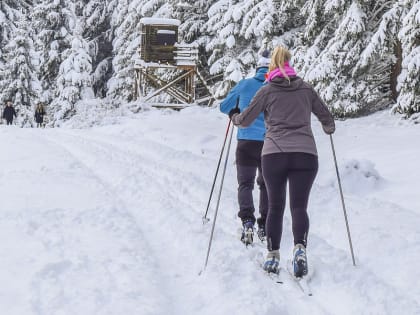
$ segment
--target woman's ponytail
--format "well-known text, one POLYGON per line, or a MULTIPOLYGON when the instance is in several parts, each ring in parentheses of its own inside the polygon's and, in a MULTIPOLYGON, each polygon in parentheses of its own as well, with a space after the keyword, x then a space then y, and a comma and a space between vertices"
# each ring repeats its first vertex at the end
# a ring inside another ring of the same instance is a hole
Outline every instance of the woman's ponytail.
POLYGON ((274 50, 272 54, 271 61, 269 67, 269 71, 271 71, 278 68, 285 78, 290 82, 290 78, 289 77, 286 73, 284 69, 285 63, 291 60, 291 53, 285 48, 281 46, 277 46, 274 50))

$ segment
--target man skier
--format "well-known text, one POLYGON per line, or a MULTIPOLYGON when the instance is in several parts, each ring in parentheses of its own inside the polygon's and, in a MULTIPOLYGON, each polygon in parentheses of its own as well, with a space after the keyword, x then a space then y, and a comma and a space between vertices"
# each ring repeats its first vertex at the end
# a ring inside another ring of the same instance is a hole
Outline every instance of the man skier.
MULTIPOLYGON (((241 237, 241 241, 246 245, 253 243, 254 226, 256 219, 254 213, 253 191, 257 169, 258 171, 257 182, 260 191, 259 200, 259 208, 260 216, 257 221, 258 227, 257 233, 262 242, 265 238, 265 224, 268 207, 268 199, 265 184, 262 176, 261 161, 261 152, 265 134, 264 117, 262 112, 254 123, 248 127, 238 129, 237 136, 236 161, 238 188, 238 195, 239 209, 238 216, 242 221, 243 228, 241 237)), ((229 93, 225 99, 220 105, 220 110, 227 115, 236 105, 239 101, 239 110, 244 111, 247 107, 258 90, 263 86, 270 61, 270 54, 268 50, 264 50, 261 55, 257 63, 256 74, 251 78, 241 80, 237 84, 229 93)))

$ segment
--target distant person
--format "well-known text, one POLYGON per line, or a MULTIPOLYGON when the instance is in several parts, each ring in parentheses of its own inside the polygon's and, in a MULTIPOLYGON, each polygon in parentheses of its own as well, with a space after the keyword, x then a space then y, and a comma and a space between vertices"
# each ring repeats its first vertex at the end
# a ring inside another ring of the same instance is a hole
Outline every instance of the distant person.
POLYGON ((278 273, 280 256, 279 251, 281 238, 283 230, 283 218, 286 200, 286 188, 288 183, 294 242, 293 257, 293 270, 295 277, 302 277, 308 274, 306 251, 309 226, 309 218, 307 212, 307 207, 311 188, 318 170, 318 159, 315 141, 311 128, 311 113, 314 113, 321 123, 325 133, 332 134, 335 130, 335 125, 333 117, 327 107, 312 87, 297 76, 295 71, 290 65, 291 54, 286 48, 279 46, 273 50, 267 78, 268 83, 258 91, 248 108, 241 113, 233 108, 229 114, 234 124, 243 127, 249 126, 263 112, 267 130, 262 151, 262 170, 268 193, 269 206, 266 227, 268 253, 263 268, 269 273, 278 273))
MULTIPOLYGON (((261 151, 263 147, 265 131, 264 118, 262 112, 251 125, 245 128, 238 129, 237 135, 236 164, 238 187, 238 197, 239 209, 238 216, 242 222, 243 229, 241 237, 242 242, 246 245, 253 243, 254 225, 257 220, 258 228, 257 234, 262 241, 265 239, 265 225, 268 208, 268 199, 265 185, 262 174, 261 161, 261 151), (256 220, 254 213, 253 191, 256 177, 260 192, 259 197, 259 209, 260 217, 256 220)), ((270 61, 269 55, 270 51, 266 50, 262 52, 257 64, 256 73, 253 77, 241 80, 235 86, 220 105, 220 110, 224 113, 228 114, 238 103, 240 112, 246 109, 257 91, 263 86, 270 61)))
POLYGON ((44 107, 42 103, 38 103, 38 104, 35 111, 35 120, 37 124, 37 128, 39 127, 43 127, 43 125, 44 115, 46 114, 45 111, 44 107))
POLYGON ((6 106, 3 112, 3 118, 6 119, 7 125, 12 125, 13 121, 13 117, 16 117, 16 112, 13 106, 12 107, 12 103, 10 100, 6 102, 6 106))

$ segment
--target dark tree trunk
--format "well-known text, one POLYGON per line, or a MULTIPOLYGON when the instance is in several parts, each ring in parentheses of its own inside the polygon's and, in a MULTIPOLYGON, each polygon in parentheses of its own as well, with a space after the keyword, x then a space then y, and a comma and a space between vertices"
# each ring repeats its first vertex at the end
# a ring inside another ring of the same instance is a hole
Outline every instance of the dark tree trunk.
POLYGON ((394 54, 396 58, 396 62, 393 66, 392 64, 391 77, 391 84, 392 98, 395 102, 396 101, 398 97, 397 84, 397 79, 400 73, 401 73, 402 63, 402 48, 400 40, 396 40, 396 42, 394 46, 394 54))

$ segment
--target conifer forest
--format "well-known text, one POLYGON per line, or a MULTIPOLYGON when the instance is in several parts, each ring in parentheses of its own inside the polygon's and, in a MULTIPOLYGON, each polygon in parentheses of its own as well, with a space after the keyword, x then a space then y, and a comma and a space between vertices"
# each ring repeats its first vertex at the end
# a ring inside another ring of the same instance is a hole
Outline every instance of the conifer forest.
POLYGON ((78 114, 85 115, 116 109, 135 100, 133 85, 133 63, 138 54, 140 40, 139 21, 145 17, 180 19, 179 42, 197 45, 199 52, 197 64, 216 97, 222 99, 234 83, 254 73, 259 51, 263 48, 271 49, 277 45, 285 45, 292 53, 292 63, 302 78, 312 84, 337 117, 360 117, 386 108, 393 114, 417 121, 420 113, 420 0, 414 0, 292 0, 166 0, 0 0, 0 100, 2 108, 7 100, 12 100, 21 126, 33 126, 33 110, 38 102, 46 104, 50 126, 58 126, 64 121, 78 114))

